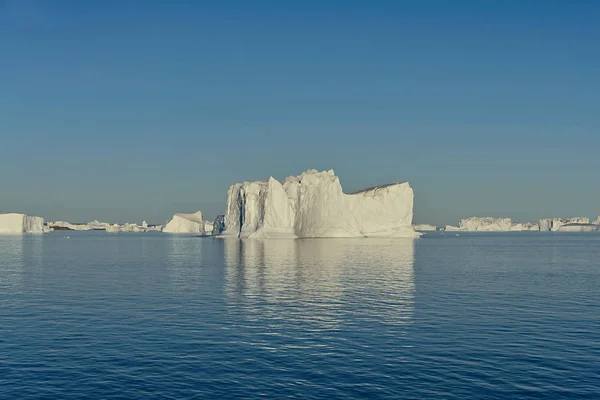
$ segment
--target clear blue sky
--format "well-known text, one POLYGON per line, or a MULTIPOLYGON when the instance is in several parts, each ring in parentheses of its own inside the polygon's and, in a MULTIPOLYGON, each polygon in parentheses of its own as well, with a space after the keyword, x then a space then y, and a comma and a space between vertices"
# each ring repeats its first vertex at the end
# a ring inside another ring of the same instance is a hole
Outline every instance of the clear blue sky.
POLYGON ((411 181, 416 197, 416 222, 446 224, 471 215, 509 216, 516 220, 534 220, 544 216, 600 215, 600 1, 426 1, 300 1, 0 0, 0 211, 23 211, 51 219, 161 222, 173 213, 202 210, 211 217, 224 211, 227 186, 237 181, 284 177, 310 168, 335 169, 347 191, 390 181, 411 181))

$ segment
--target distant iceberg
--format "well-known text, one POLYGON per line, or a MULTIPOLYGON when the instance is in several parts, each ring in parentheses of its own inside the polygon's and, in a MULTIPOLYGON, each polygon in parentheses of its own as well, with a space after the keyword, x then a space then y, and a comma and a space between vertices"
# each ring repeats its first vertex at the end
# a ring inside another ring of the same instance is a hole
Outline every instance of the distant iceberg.
MULTIPOLYGON (((583 224, 585 225, 590 223, 589 218, 585 217, 576 217, 574 218, 563 218, 541 219, 540 222, 540 231, 557 231, 561 230, 561 226, 565 225, 574 224, 583 224)), ((568 231, 563 229, 562 231, 568 231)))
POLYGON ((164 224, 162 228, 162 232, 167 233, 189 233, 206 234, 206 228, 209 226, 212 232, 212 224, 208 221, 204 221, 202 211, 198 211, 193 214, 175 213, 173 217, 164 224), (208 222, 209 225, 205 224, 208 222))
POLYGON ((48 228, 44 226, 44 218, 18 213, 0 213, 0 234, 39 234, 47 232, 48 228))
POLYGON ((559 232, 595 232, 600 230, 600 226, 595 224, 577 223, 567 223, 569 224, 564 224, 560 226, 557 230, 559 232))
POLYGON ((513 223, 510 230, 513 231, 539 231, 540 229, 539 225, 534 223, 513 223))
POLYGON ((425 224, 417 224, 413 226, 416 231, 423 231, 421 232, 430 231, 436 231, 437 229, 437 227, 433 225, 425 224))
POLYGON ((492 232, 532 231, 539 231, 539 225, 532 223, 513 223, 511 218, 474 217, 463 219, 459 222, 459 226, 455 226, 447 225, 445 228, 446 231, 460 231, 475 232, 479 231, 492 232))
POLYGON ((329 237, 415 237, 419 235, 412 226, 413 210, 413 191, 408 183, 397 183, 373 187, 349 194, 343 192, 339 179, 332 170, 320 172, 315 170, 309 170, 298 176, 290 176, 281 183, 272 177, 267 181, 257 181, 234 184, 229 188, 225 218, 225 228, 221 235, 245 238, 306 238, 329 237))
POLYGON ((101 230, 106 230, 111 224, 95 220, 84 224, 74 224, 69 222, 63 221, 48 222, 47 226, 55 230, 71 230, 78 231, 101 230))

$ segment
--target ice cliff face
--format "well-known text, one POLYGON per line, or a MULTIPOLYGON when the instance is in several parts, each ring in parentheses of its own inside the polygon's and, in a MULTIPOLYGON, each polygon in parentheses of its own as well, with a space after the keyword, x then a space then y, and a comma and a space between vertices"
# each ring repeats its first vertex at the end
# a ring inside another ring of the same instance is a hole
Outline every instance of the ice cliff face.
POLYGON ((43 233, 47 231, 44 225, 44 219, 40 217, 25 215, 27 214, 13 213, 0 213, 0 234, 12 234, 35 233, 43 233))
POLYGON ((177 213, 168 221, 162 226, 162 232, 169 233, 194 233, 205 234, 205 223, 202 212, 199 211, 193 214, 189 214, 177 213))
POLYGON ((413 237, 417 235, 411 225, 413 208, 413 192, 408 183, 401 183, 374 187, 350 194, 343 193, 341 185, 333 170, 321 172, 314 170, 308 170, 300 175, 287 177, 282 184, 273 178, 266 181, 245 182, 232 185, 228 191, 224 230, 221 235, 249 238, 297 237, 301 238, 320 237, 349 237, 382 236, 413 237))

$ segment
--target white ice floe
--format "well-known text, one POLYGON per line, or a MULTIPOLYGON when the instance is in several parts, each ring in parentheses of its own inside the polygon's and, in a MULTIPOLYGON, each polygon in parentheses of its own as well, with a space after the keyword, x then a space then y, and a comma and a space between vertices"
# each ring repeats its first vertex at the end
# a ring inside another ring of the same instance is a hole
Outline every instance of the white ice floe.
POLYGON ((0 213, 0 234, 19 234, 30 233, 34 234, 47 232, 48 228, 44 226, 44 218, 18 213, 0 213))
MULTIPOLYGON (((206 232, 205 227, 207 226, 204 221, 202 212, 200 211, 193 214, 186 214, 180 213, 174 214, 172 218, 165 223, 162 228, 162 232, 169 233, 192 233, 205 234, 206 232)), ((212 225, 211 230, 212 232, 212 225)))
POLYGON ((227 208, 225 218, 225 229, 220 235, 247 238, 283 238, 340 237, 414 237, 420 235, 412 228, 413 206, 413 191, 408 183, 398 183, 373 187, 350 194, 343 193, 341 185, 333 170, 321 172, 314 170, 309 170, 298 176, 290 176, 281 183, 272 177, 267 181, 257 181, 234 184, 229 189, 227 199, 227 208))

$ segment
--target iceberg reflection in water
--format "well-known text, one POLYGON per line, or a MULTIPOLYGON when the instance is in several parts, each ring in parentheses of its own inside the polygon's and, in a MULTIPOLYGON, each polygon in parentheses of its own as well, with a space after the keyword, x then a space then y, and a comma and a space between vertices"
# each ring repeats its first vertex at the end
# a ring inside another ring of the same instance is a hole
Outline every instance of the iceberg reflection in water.
POLYGON ((337 329, 342 324, 351 324, 356 321, 398 325, 409 323, 412 317, 415 285, 413 265, 414 261, 414 239, 402 238, 382 239, 343 239, 251 240, 225 239, 226 293, 232 312, 238 312, 250 322, 259 323, 285 321, 289 324, 314 324, 317 329, 337 329))

